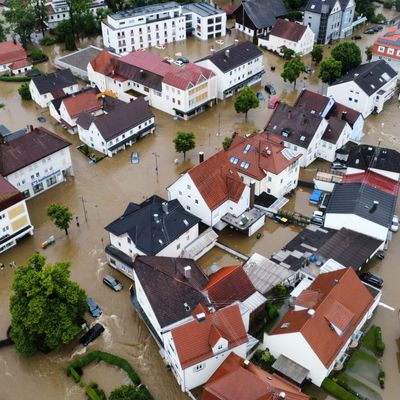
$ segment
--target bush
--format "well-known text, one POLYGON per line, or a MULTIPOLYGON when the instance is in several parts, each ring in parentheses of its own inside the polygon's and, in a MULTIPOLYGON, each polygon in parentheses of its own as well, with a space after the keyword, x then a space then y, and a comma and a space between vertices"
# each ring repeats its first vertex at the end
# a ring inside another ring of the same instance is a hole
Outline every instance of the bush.
POLYGON ((391 9, 393 7, 394 1, 392 0, 384 0, 383 4, 384 8, 389 9, 391 9))
POLYGON ((287 294, 287 290, 286 286, 281 283, 279 283, 273 288, 273 292, 274 296, 279 297, 285 297, 287 294))
POLYGON ((372 23, 386 23, 387 19, 386 18, 383 14, 379 13, 381 14, 378 14, 372 17, 371 20, 372 23))
POLYGON ((269 320, 273 320, 277 318, 279 316, 279 312, 275 304, 268 302, 267 304, 266 302, 267 315, 269 320))
POLYGON ((358 397, 351 393, 341 386, 329 378, 325 378, 321 386, 322 388, 335 397, 340 400, 358 400, 358 397))
POLYGON ((88 385, 88 386, 85 387, 85 392, 89 399, 92 400, 101 400, 101 399, 96 392, 92 387, 88 385))
POLYGON ((33 49, 29 55, 30 59, 33 61, 40 61, 46 59, 47 57, 46 55, 41 48, 37 47, 33 49))
POLYGON ((382 339, 382 332, 380 327, 377 327, 376 332, 375 330, 376 337, 375 335, 376 345, 376 349, 379 356, 383 356, 385 349, 385 344, 382 339))
POLYGON ((0 75, 0 81, 20 82, 26 82, 30 81, 30 78, 25 76, 14 76, 4 75, 0 75))
POLYGON ((54 45, 56 43, 56 39, 55 38, 47 37, 48 36, 44 37, 39 41, 39 44, 43 46, 47 46, 54 45))
POLYGON ((25 101, 32 100, 31 94, 30 92, 28 83, 24 83, 19 87, 18 92, 23 100, 25 101))

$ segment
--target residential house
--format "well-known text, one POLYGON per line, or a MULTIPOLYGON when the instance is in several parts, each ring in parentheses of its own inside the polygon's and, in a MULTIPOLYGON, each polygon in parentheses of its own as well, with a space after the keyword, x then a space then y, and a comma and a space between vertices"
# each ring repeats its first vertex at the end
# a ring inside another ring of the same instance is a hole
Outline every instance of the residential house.
POLYGON ((268 1, 262 0, 249 0, 247 1, 243 1, 239 7, 234 10, 232 14, 235 19, 235 28, 251 37, 258 36, 265 36, 274 26, 278 18, 284 17, 288 12, 284 3, 282 0, 272 0, 268 1))
POLYGON ((102 100, 103 104, 102 109, 103 113, 97 115, 92 112, 81 112, 76 122, 77 128, 80 140, 88 146, 109 157, 111 157, 118 152, 135 143, 138 139, 154 132, 155 128, 154 119, 154 115, 145 99, 140 97, 128 103, 111 97, 106 97, 102 100))
POLYGON ((210 55, 196 61, 196 64, 204 67, 210 70, 215 74, 217 81, 217 98, 224 99, 233 95, 245 86, 251 86, 261 81, 262 75, 265 72, 263 62, 262 53, 255 45, 248 41, 229 46, 219 51, 214 52, 210 55))
POLYGON ((342 366, 347 356, 346 352, 350 344, 357 341, 361 335, 361 330, 368 319, 370 319, 374 310, 378 305, 381 295, 379 291, 363 284, 351 268, 345 268, 339 270, 320 274, 307 289, 302 291, 298 297, 294 300, 293 305, 278 324, 269 334, 265 334, 263 344, 277 359, 273 367, 282 373, 291 375, 284 367, 290 364, 295 374, 302 375, 302 379, 309 378, 315 385, 320 386, 324 379, 332 372, 334 368, 342 366))
POLYGON ((327 96, 332 96, 337 101, 360 112, 365 118, 372 114, 380 113, 383 109, 384 103, 392 97, 395 93, 397 82, 397 73, 385 60, 379 60, 365 64, 362 64, 348 72, 341 78, 328 87, 327 96))
MULTIPOLYGON (((364 118, 360 112, 355 110, 335 101, 335 99, 331 96, 325 96, 321 94, 304 89, 303 88, 300 94, 296 101, 295 106, 305 112, 319 115, 324 118, 329 122, 331 117, 345 121, 350 127, 351 129, 350 140, 360 141, 363 135, 364 118)), ((342 136, 337 139, 334 148, 339 149, 348 142, 348 136, 343 134, 347 132, 348 128, 344 129, 342 133, 342 136)))
POLYGON ((270 400, 308 400, 309 396, 302 393, 300 388, 275 373, 270 373, 232 352, 229 355, 218 368, 205 385, 201 396, 201 400, 253 400, 257 399, 270 400))
POLYGON ((88 113, 94 116, 98 115, 102 113, 102 103, 97 92, 94 88, 90 88, 77 93, 53 100, 49 105, 49 109, 50 115, 63 125, 71 134, 76 134, 78 130, 76 122, 80 114, 84 112, 88 113))
POLYGON ((243 358, 246 357, 248 338, 245 327, 242 320, 239 306, 235 304, 221 309, 213 313, 207 312, 197 313, 194 320, 172 329, 164 335, 164 355, 182 390, 187 391, 206 383, 232 351, 243 358))
POLYGON ((395 26, 391 27, 390 26, 387 30, 382 36, 377 37, 373 45, 372 52, 372 61, 382 60, 386 61, 398 74, 400 71, 400 23, 395 26))
POLYGON ((299 175, 300 154, 292 152, 282 144, 282 140, 273 135, 269 135, 264 132, 245 137, 238 134, 234 134, 232 142, 227 152, 231 165, 237 172, 244 183, 250 185, 253 181, 255 184, 255 193, 258 197, 261 193, 265 192, 277 198, 282 197, 296 188, 299 175))
POLYGON ((27 235, 33 235, 34 229, 31 223, 27 207, 22 193, 4 178, 0 174, 0 254, 11 247, 16 245, 18 240, 27 235))
POLYGON ((29 131, 23 130, 13 133, 7 130, 2 129, 0 135, 0 174, 6 179, 23 194, 24 198, 34 197, 41 192, 50 188, 57 184, 65 181, 68 177, 73 176, 73 171, 71 157, 69 147, 72 144, 46 129, 42 127, 35 128, 31 127, 29 131))
POLYGON ((4 42, 0 42, 0 74, 9 73, 14 75, 18 75, 26 72, 32 69, 32 63, 27 59, 27 55, 25 51, 21 45, 15 42, 11 41, 6 41, 4 42))
POLYGON ((323 44, 331 43, 341 38, 351 35, 354 26, 353 21, 355 14, 355 0, 309 0, 306 6, 304 14, 303 24, 310 27, 313 32, 314 32, 316 41, 323 44))
POLYGON ((278 19, 270 32, 265 37, 259 38, 258 45, 262 47, 278 53, 284 56, 284 50, 289 49, 300 54, 305 55, 311 52, 314 45, 314 33, 308 25, 303 25, 299 23, 290 21, 283 19, 278 19))
POLYGON ((107 51, 103 50, 88 66, 88 75, 89 81, 103 92, 107 90, 112 91, 122 100, 129 101, 139 96, 145 96, 151 106, 179 118, 188 119, 202 112, 212 105, 217 95, 217 84, 215 75, 212 71, 201 66, 190 63, 179 66, 170 63, 155 54, 145 51, 138 51, 119 58, 111 56, 107 51))
POLYGON ((48 107, 51 101, 57 98, 62 97, 68 94, 72 94, 78 92, 80 89, 76 79, 68 68, 63 70, 33 78, 29 83, 29 87, 32 98, 40 107, 44 108, 48 107))
MULTIPOLYGON (((134 273, 128 269, 128 266, 119 267, 109 252, 114 249, 120 251, 131 259, 139 255, 177 257, 181 256, 186 246, 194 241, 199 235, 199 219, 183 209, 180 203, 176 200, 166 201, 155 194, 140 204, 130 203, 122 215, 105 227, 106 231, 109 233, 110 245, 107 247, 110 251, 106 251, 109 264, 113 267, 118 269, 132 278, 134 273)), ((123 264, 123 258, 119 262, 123 264)))
POLYGON ((343 183, 336 184, 332 192, 325 214, 324 227, 335 229, 337 230, 343 227, 356 231, 385 242, 387 240, 389 231, 395 211, 399 186, 399 182, 372 171, 362 172, 362 173, 347 175, 343 178, 343 183))

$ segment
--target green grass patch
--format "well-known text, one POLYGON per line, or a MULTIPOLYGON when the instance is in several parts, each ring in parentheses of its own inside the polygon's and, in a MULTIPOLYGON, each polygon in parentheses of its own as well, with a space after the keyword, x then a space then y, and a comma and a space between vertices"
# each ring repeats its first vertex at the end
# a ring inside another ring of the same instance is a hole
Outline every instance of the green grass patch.
POLYGON ((381 395, 367 385, 357 379, 350 376, 345 373, 340 373, 337 378, 337 383, 344 386, 348 387, 353 393, 359 393, 360 398, 364 398, 370 400, 382 400, 381 395))
POLYGON ((369 350, 380 356, 382 356, 384 352, 385 348, 385 345, 382 339, 382 334, 380 326, 372 325, 365 335, 362 340, 362 345, 369 350))
POLYGON ((361 362, 365 362, 378 365, 377 359, 374 356, 367 353, 361 350, 356 350, 353 354, 349 360, 347 366, 347 368, 351 369, 355 367, 357 363, 361 362))
POLYGON ((321 386, 322 388, 335 397, 340 400, 359 400, 358 397, 353 394, 329 378, 325 378, 321 386))

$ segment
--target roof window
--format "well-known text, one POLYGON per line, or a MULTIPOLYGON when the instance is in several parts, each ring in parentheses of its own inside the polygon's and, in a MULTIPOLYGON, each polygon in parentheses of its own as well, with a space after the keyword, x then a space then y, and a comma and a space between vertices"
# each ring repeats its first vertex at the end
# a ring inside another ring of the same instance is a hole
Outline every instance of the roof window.
POLYGON ((240 165, 240 167, 244 169, 248 169, 250 164, 248 164, 250 163, 246 161, 242 161, 240 165))
POLYGON ((286 329, 290 326, 290 322, 286 322, 282 324, 281 327, 282 329, 286 329))
POLYGON ((243 154, 247 154, 251 147, 251 144, 246 144, 246 145, 243 151, 243 154))
POLYGON ((237 164, 239 160, 236 156, 232 156, 230 159, 230 162, 235 165, 237 164))

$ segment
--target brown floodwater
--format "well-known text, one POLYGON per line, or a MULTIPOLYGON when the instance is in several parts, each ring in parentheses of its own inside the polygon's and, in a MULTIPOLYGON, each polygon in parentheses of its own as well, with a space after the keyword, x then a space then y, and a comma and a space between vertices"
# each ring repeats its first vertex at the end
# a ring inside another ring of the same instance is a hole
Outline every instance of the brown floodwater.
MULTIPOLYGON (((103 249, 108 240, 104 227, 121 213, 129 201, 139 202, 155 193, 165 197, 167 187, 184 171, 198 162, 198 151, 204 151, 207 157, 220 149, 223 137, 235 131, 246 133, 264 127, 271 113, 265 102, 261 102, 260 107, 249 112, 248 121, 244 121, 244 117, 235 113, 232 99, 219 103, 205 113, 189 121, 174 121, 171 116, 154 110, 157 125, 155 134, 135 144, 134 150, 140 152, 140 165, 131 165, 129 150, 91 166, 77 149, 79 138, 70 135, 53 121, 46 110, 41 110, 31 102, 21 102, 17 89, 19 84, 0 82, 0 102, 6 105, 0 111, 0 123, 16 130, 28 124, 39 125, 36 118, 43 115, 47 120, 43 125, 72 142, 71 151, 75 174, 73 179, 42 194, 27 203, 36 234, 20 242, 18 246, 0 255, 0 261, 7 265, 12 261, 22 265, 49 235, 56 235, 56 243, 43 251, 49 262, 71 260, 71 275, 104 310, 99 320, 106 328, 105 333, 85 350, 80 347, 77 340, 58 351, 45 355, 39 354, 31 358, 24 358, 17 355, 12 347, 0 349, 0 400, 33 399, 58 399, 77 400, 83 398, 83 392, 64 372, 65 366, 78 355, 94 349, 101 349, 126 358, 137 371, 156 399, 176 400, 188 398, 180 390, 173 376, 163 364, 154 341, 130 304, 128 290, 130 283, 126 277, 119 275, 124 284, 124 290, 116 294, 102 284, 102 276, 113 271, 106 265, 103 249), (52 201, 67 205, 80 220, 80 227, 72 226, 68 238, 46 218, 46 208, 52 201), (188 130, 196 133, 196 149, 188 153, 186 162, 174 150, 172 140, 177 130, 188 130), (88 221, 84 220, 82 198, 87 209, 88 221), (156 156, 159 164, 158 178, 155 169, 156 156)), ((384 261, 374 263, 371 269, 385 279, 383 302, 394 307, 395 311, 379 307, 374 318, 374 323, 381 325, 386 346, 383 364, 386 374, 387 387, 382 394, 383 399, 395 400, 399 398, 399 372, 397 340, 400 334, 398 313, 400 297, 398 291, 400 246, 399 233, 394 235, 393 242, 384 261)), ((221 241, 248 255, 255 251, 267 256, 278 250, 299 232, 298 227, 285 227, 267 219, 260 239, 246 237, 228 229, 220 234, 221 241)), ((364 142, 392 147, 400 151, 399 132, 399 103, 395 97, 385 106, 385 110, 377 116, 369 117, 365 125, 364 142)), ((302 87, 321 92, 324 88, 317 78, 318 71, 310 76, 305 74, 299 79, 295 90, 280 78, 283 60, 264 51, 266 71, 261 84, 254 87, 258 92, 266 82, 271 82, 282 99, 292 104, 302 87), (274 72, 270 71, 270 66, 277 66, 274 72)), ((115 387, 127 382, 126 376, 119 371, 101 364, 89 368, 84 378, 86 382, 95 381, 108 393, 115 387)), ((165 50, 153 50, 160 54, 173 56, 178 52, 194 60, 208 53, 210 49, 222 47, 212 41, 204 42, 194 39, 168 45, 165 50)), ((0 337, 4 337, 10 321, 8 307, 13 271, 7 267, 0 275, 0 337)), ((206 270, 213 265, 232 265, 240 261, 216 247, 198 262, 206 270)), ((308 204, 309 190, 299 189, 285 208, 310 215, 314 208, 308 204)), ((45 71, 52 71, 54 57, 65 53, 59 45, 46 49, 52 61, 38 66, 45 71)), ((245 37, 234 31, 225 38, 225 45, 245 37)), ((360 47, 371 43, 376 35, 364 35, 360 47)), ((80 47, 93 43, 101 46, 101 38, 84 40, 80 47)), ((310 177, 317 166, 313 165, 304 172, 310 177)), ((309 56, 304 58, 307 65, 311 63, 309 56)))

